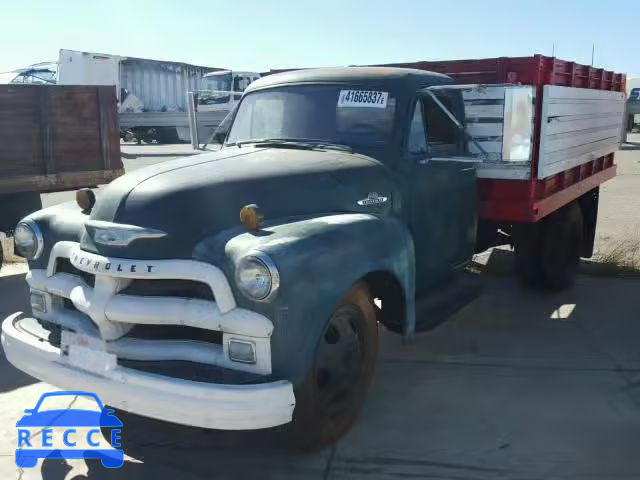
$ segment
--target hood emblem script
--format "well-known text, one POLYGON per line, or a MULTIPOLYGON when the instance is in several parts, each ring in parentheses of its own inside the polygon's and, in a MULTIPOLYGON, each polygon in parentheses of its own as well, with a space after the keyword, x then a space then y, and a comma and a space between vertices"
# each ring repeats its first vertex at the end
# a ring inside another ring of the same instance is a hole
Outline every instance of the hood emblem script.
POLYGON ((95 242, 103 245, 114 246, 127 246, 134 241, 139 239, 162 238, 167 236, 166 232, 160 230, 132 225, 120 224, 102 221, 90 220, 86 222, 85 227, 95 242))
POLYGON ((370 192, 367 197, 367 198, 359 200, 356 203, 360 206, 376 206, 384 204, 389 200, 388 196, 383 195, 376 192, 370 192))

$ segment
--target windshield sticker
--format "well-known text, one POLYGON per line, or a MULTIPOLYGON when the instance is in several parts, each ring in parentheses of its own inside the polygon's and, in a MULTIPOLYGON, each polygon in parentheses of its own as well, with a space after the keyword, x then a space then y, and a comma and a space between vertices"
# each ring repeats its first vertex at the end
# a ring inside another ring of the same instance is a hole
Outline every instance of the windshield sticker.
POLYGON ((388 92, 374 91, 348 90, 341 90, 339 96, 337 105, 339 108, 344 107, 363 107, 386 108, 388 96, 388 92))

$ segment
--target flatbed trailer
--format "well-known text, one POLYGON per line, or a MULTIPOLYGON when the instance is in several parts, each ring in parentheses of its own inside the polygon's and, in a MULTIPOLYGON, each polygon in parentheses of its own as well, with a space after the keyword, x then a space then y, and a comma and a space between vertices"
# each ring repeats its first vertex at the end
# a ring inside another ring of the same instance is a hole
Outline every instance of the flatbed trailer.
MULTIPOLYGON (((26 215, 42 208, 40 194, 95 186, 108 183, 124 173, 120 152, 119 129, 114 86, 82 86, 1 84, 0 92, 0 235, 10 235, 17 222, 26 215)), ((3 259, 3 252, 0 247, 0 267, 3 259)))
POLYGON ((498 222, 536 222, 551 213, 615 176, 614 151, 618 149, 623 127, 626 76, 623 74, 542 55, 527 57, 505 57, 471 60, 425 61, 384 65, 389 66, 420 69, 446 74, 463 84, 520 84, 534 86, 534 107, 532 147, 529 165, 521 174, 524 178, 511 178, 505 173, 502 178, 479 178, 480 217, 498 222), (614 92, 610 95, 594 97, 583 91, 568 92, 559 86, 614 92), (551 162, 558 154, 566 156, 561 162, 551 162), (565 141, 555 139, 553 135, 567 137, 565 141), (603 98, 614 100, 604 105, 603 98), (595 141, 597 145, 585 146, 595 141), (597 151, 606 152, 598 156, 597 151))

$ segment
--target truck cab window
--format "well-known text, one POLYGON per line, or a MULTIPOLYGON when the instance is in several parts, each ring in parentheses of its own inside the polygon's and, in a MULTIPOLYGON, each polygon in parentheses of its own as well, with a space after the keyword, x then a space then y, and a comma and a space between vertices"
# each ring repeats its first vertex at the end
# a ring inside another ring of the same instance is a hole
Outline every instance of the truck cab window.
MULTIPOLYGON (((423 104, 425 113, 427 128, 427 139, 429 151, 431 155, 453 155, 462 153, 459 130, 451 120, 439 106, 435 103, 431 97, 423 97, 423 104)), ((451 98, 445 95, 437 95, 437 97, 447 109, 455 115, 457 113, 451 98)))
POLYGON ((418 101, 415 106, 414 112, 410 126, 408 144, 408 151, 412 154, 422 154, 427 152, 427 144, 423 114, 422 102, 418 101))
MULTIPOLYGON (((379 97, 386 104, 378 106, 362 105, 338 105, 341 91, 365 92, 354 87, 350 88, 340 85, 299 85, 293 86, 286 86, 255 91, 248 94, 241 101, 228 138, 228 143, 247 142, 268 138, 295 140, 309 139, 331 143, 347 145, 355 149, 366 149, 385 148, 389 143, 394 128, 396 99, 389 91, 379 97)), ((359 100, 373 97, 357 96, 359 100)))

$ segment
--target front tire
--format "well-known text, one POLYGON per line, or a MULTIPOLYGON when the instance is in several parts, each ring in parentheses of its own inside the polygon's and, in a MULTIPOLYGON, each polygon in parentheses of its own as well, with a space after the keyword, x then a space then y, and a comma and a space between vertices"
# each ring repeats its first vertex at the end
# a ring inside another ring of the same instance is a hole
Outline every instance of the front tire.
POLYGON ((345 434, 355 421, 364 403, 372 379, 378 347, 378 332, 373 300, 367 287, 363 282, 356 283, 337 305, 329 320, 317 347, 312 367, 296 395, 297 400, 293 417, 292 434, 296 445, 306 449, 318 449, 332 444, 345 434))

